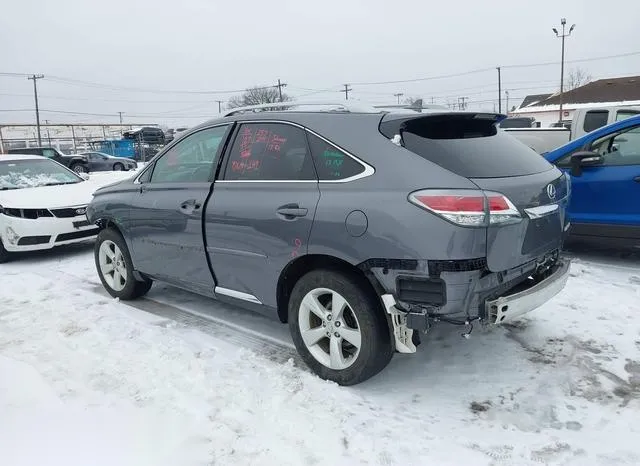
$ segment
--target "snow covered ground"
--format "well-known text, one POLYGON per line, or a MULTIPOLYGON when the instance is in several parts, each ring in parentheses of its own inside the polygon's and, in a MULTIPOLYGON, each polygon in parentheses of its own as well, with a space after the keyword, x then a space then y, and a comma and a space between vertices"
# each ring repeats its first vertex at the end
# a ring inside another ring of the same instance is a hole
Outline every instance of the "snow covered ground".
POLYGON ((558 297, 517 324, 506 328, 475 329, 469 341, 461 338, 459 328, 443 326, 435 329, 413 355, 396 355, 386 371, 357 387, 345 388, 318 379, 298 363, 285 325, 156 283, 147 298, 131 304, 117 302, 103 293, 94 269, 91 243, 26 256, 0 267, 0 465, 130 466, 165 465, 512 465, 640 465, 640 256, 617 260, 581 255, 575 260, 567 288, 558 297))

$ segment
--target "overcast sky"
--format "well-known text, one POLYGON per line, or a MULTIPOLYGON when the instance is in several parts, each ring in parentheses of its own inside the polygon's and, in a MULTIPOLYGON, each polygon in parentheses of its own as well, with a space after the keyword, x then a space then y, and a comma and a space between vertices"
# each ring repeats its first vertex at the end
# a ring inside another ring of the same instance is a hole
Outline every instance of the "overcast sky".
MULTIPOLYGON (((203 94, 187 92, 236 90, 255 85, 274 85, 279 78, 288 85, 284 91, 293 96, 307 95, 304 100, 343 100, 342 85, 351 82, 350 98, 376 103, 395 103, 395 92, 443 104, 466 96, 471 108, 493 109, 497 99, 497 66, 502 66, 503 89, 509 91, 512 106, 528 94, 555 91, 559 85, 560 65, 508 68, 513 65, 560 62, 561 44, 552 31, 563 17, 576 26, 566 45, 567 61, 639 52, 638 29, 640 3, 636 0, 605 2, 598 0, 518 0, 398 1, 380 0, 324 0, 320 3, 300 0, 242 1, 193 0, 165 1, 0 0, 0 73, 42 73, 46 78, 38 81, 42 118, 55 122, 118 122, 118 111, 124 112, 124 121, 192 125, 217 114, 217 100, 227 100, 232 94, 203 94), (367 85, 358 83, 403 80, 455 74, 486 68, 490 70, 462 76, 405 83, 367 85), (103 114, 93 115, 54 113, 46 110, 103 114), (76 80, 105 86, 73 84, 65 80, 76 80)), ((25 77, 0 76, 0 122, 34 122, 33 86, 25 77)), ((567 70, 580 66, 596 78, 640 74, 640 55, 567 64, 567 70)))

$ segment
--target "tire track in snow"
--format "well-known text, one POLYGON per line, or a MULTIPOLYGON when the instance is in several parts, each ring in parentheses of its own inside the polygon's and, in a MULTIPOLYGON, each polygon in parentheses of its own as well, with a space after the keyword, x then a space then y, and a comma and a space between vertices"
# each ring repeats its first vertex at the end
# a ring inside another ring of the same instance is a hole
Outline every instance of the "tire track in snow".
MULTIPOLYGON (((276 363, 283 363, 292 358, 297 367, 306 369, 306 365, 300 358, 293 344, 273 337, 269 335, 214 316, 204 314, 194 310, 185 310, 174 305, 157 301, 147 297, 132 301, 119 301, 120 304, 172 321, 187 328, 198 330, 208 335, 222 340, 235 346, 246 348, 276 363)), ((78 287, 97 295, 113 300, 103 287, 94 281, 71 274, 61 270, 55 270, 59 274, 63 274, 78 283, 78 287)), ((51 276, 41 272, 36 273, 45 278, 51 278, 51 276)), ((162 325, 161 322, 154 325, 162 325)))

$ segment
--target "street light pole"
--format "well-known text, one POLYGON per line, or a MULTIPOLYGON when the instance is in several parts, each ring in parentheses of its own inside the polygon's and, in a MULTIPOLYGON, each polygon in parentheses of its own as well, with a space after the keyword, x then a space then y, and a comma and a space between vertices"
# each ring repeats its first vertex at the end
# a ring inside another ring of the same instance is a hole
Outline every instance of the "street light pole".
POLYGON ((565 50, 565 38, 571 35, 571 32, 575 29, 575 24, 572 25, 567 34, 566 29, 566 18, 561 18, 561 25, 562 31, 561 35, 556 28, 553 28, 553 32, 557 35, 556 36, 561 38, 561 44, 562 49, 561 56, 561 70, 560 93, 559 98, 560 102, 559 109, 559 121, 562 121, 563 117, 563 100, 564 78, 564 72, 565 50))

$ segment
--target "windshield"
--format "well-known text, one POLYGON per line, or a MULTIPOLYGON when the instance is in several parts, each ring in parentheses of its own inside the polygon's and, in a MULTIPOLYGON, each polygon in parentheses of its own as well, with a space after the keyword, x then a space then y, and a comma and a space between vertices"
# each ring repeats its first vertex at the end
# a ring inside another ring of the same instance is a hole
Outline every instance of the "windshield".
POLYGON ((45 159, 38 160, 32 159, 27 160, 0 161, 0 190, 16 189, 43 186, 48 186, 64 184, 73 184, 83 181, 82 179, 69 170, 52 161, 45 159))

